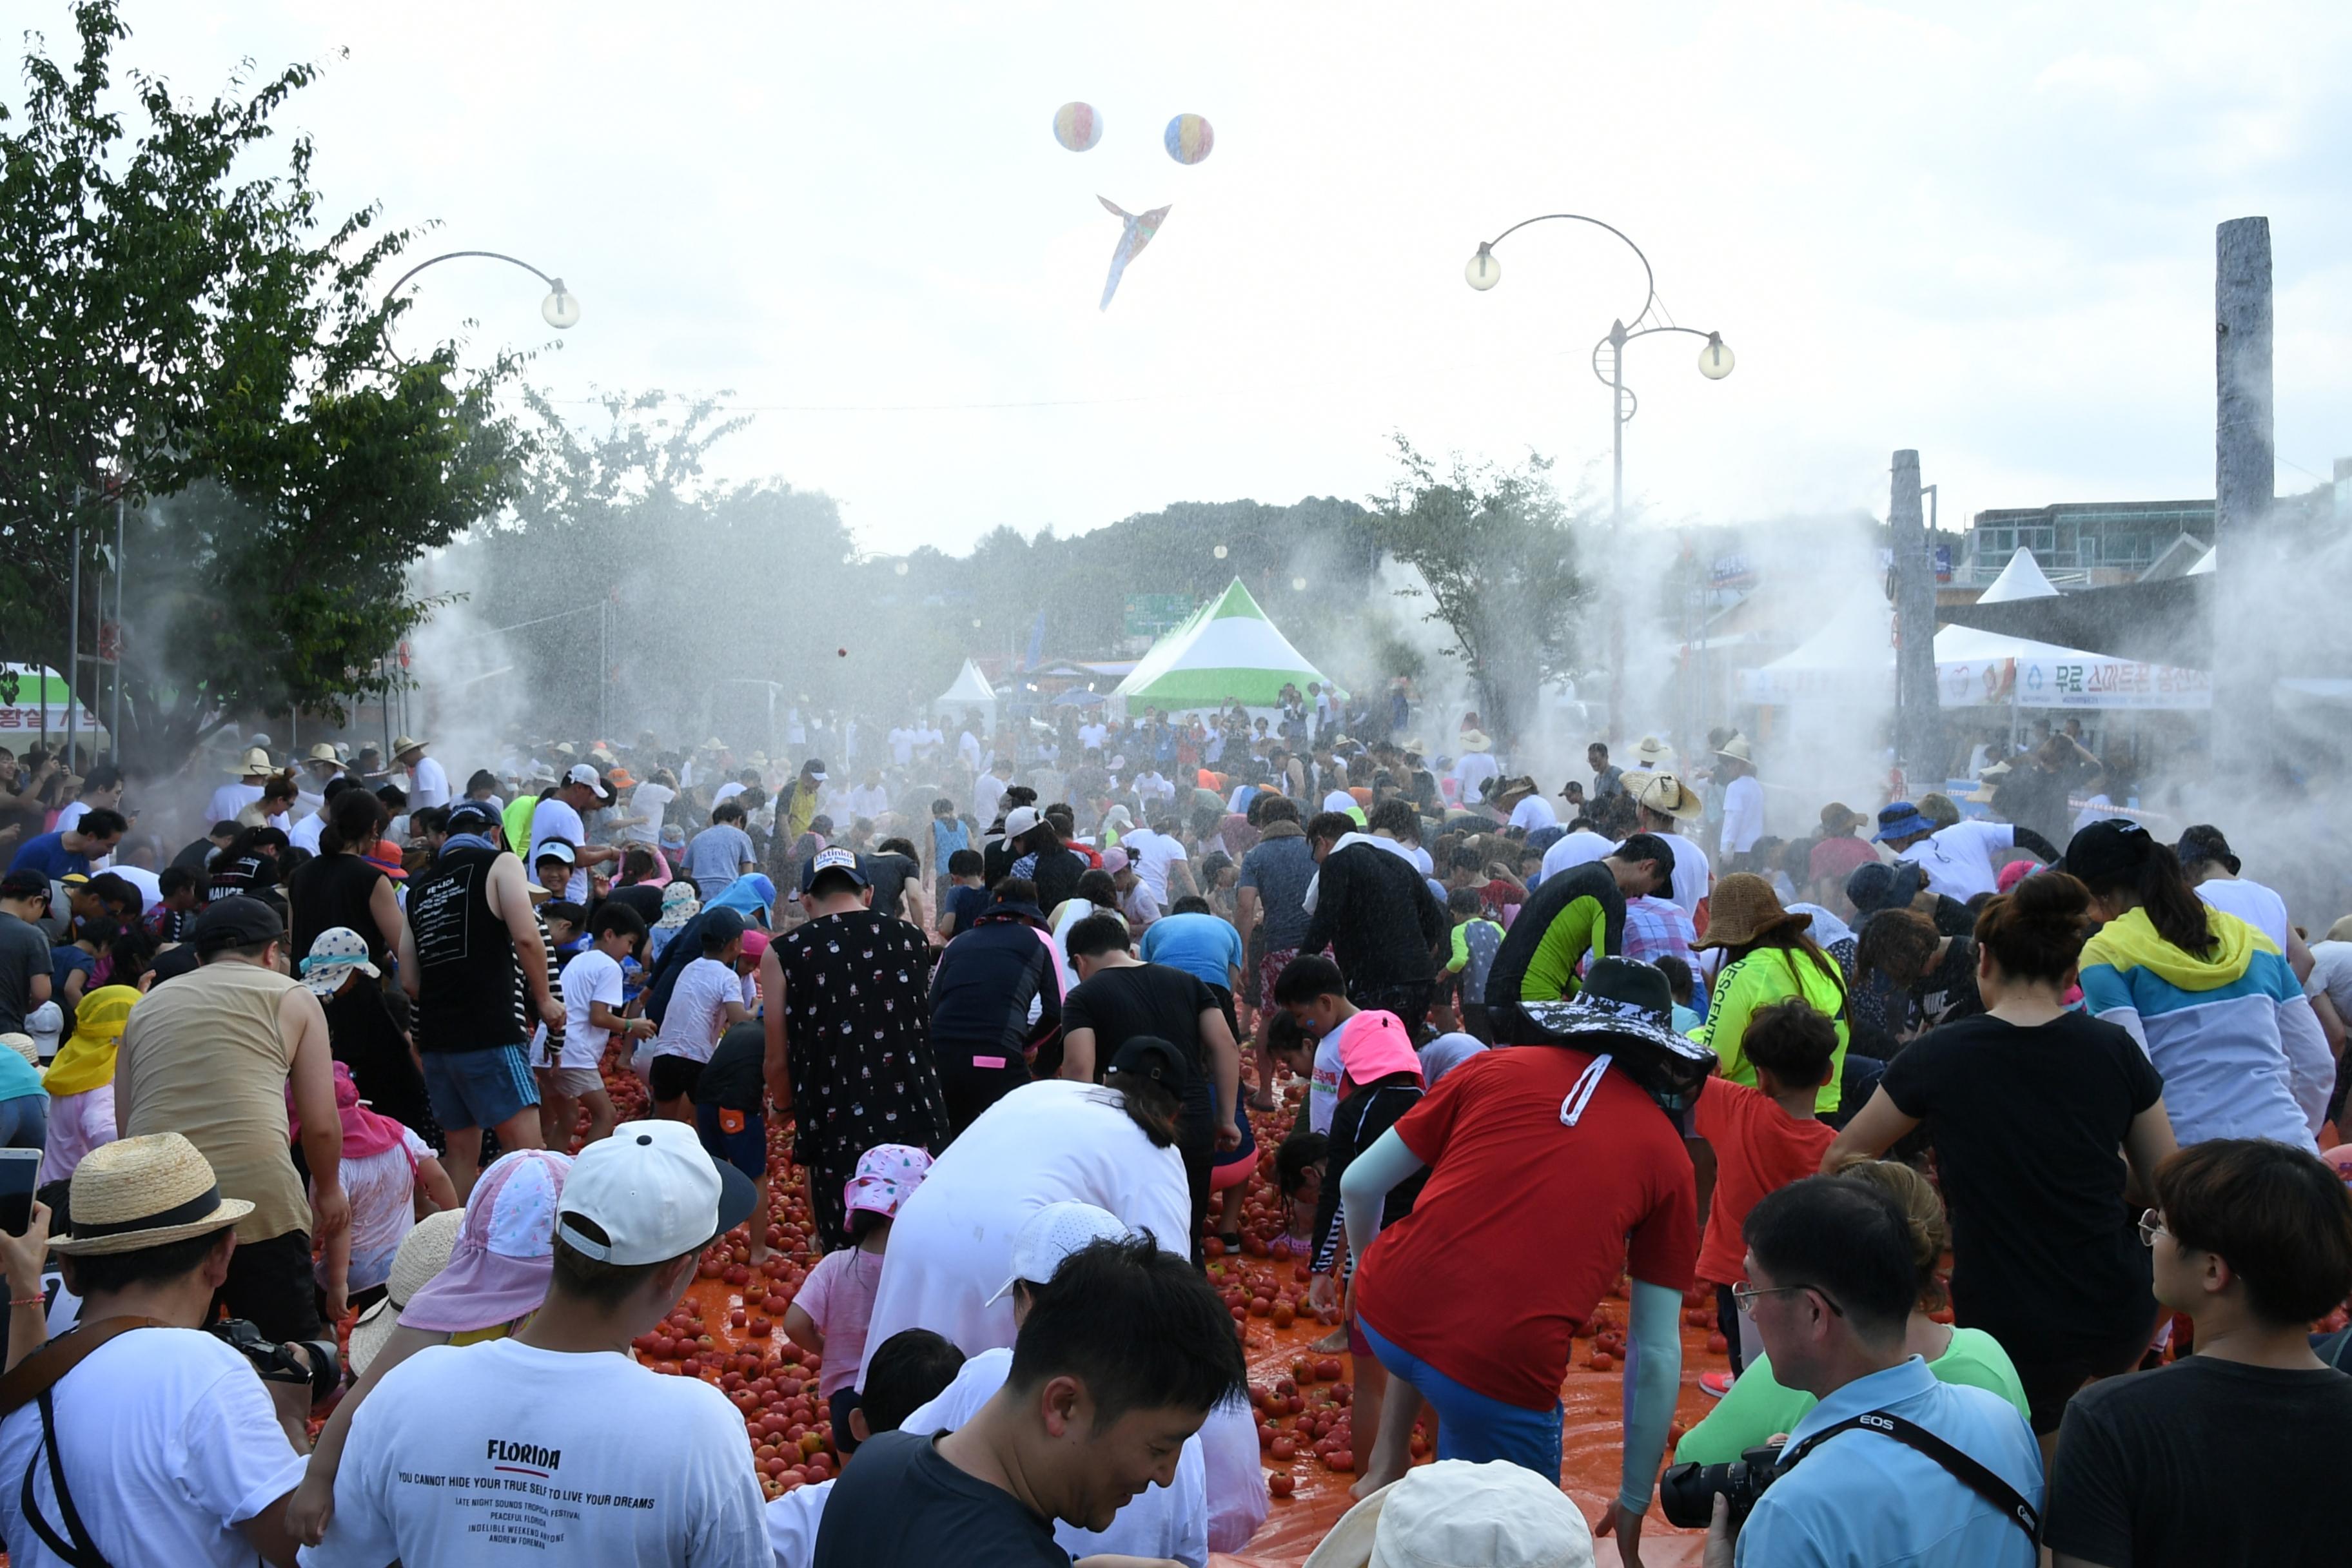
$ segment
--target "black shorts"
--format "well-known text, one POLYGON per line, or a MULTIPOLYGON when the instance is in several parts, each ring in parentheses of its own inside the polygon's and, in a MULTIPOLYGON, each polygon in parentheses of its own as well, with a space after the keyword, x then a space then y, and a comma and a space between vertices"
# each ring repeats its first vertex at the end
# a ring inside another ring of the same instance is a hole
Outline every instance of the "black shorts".
POLYGON ((704 1061, 675 1055, 658 1055, 652 1059, 649 1074, 649 1088, 652 1098, 657 1102, 667 1102, 692 1097, 707 1065, 704 1061))
POLYGON ((266 1339, 281 1342, 311 1341, 325 1337, 319 1310, 310 1243, 308 1234, 295 1230, 258 1242, 240 1242, 231 1253, 226 1280, 215 1298, 214 1308, 230 1317, 250 1321, 266 1339))
POLYGON ((2050 1359, 2012 1358, 2012 1363, 2028 1403, 2030 1426, 2037 1436, 2057 1432, 2067 1403, 2090 1381, 2127 1373, 2137 1368, 2153 1340, 2156 1324, 2154 1318, 2144 1331, 2115 1340, 2104 1348, 2070 1351, 2050 1359))

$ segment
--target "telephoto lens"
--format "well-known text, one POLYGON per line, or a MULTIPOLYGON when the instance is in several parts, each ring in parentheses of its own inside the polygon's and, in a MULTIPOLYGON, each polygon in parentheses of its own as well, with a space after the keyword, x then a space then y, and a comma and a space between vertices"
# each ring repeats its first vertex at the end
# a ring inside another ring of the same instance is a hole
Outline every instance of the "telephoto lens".
POLYGON ((1729 1524, 1735 1532, 1778 1474, 1779 1449, 1769 1444, 1746 1448, 1738 1461, 1709 1465, 1684 1461, 1669 1467, 1660 1479, 1659 1498, 1666 1521, 1678 1528, 1706 1529, 1712 1521, 1712 1500, 1719 1492, 1729 1500, 1729 1524))

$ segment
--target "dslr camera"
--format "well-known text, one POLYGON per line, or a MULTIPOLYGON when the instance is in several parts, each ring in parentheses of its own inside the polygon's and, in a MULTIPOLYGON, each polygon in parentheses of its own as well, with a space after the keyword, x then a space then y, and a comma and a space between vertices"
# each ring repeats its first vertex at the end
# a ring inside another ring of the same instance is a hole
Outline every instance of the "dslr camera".
POLYGON ((1768 1444, 1748 1447, 1738 1461, 1708 1465, 1683 1461, 1668 1468, 1660 1479, 1659 1498, 1666 1521, 1679 1528, 1706 1529, 1711 1524, 1713 1498, 1720 1493, 1729 1501, 1728 1525, 1736 1534, 1757 1502, 1780 1474, 1780 1447, 1768 1444))
POLYGON ((225 1319, 207 1323, 205 1330, 244 1356, 265 1383, 307 1385, 311 1390, 313 1405, 322 1401, 339 1386, 341 1375, 336 1346, 332 1340, 303 1342, 304 1355, 296 1355, 294 1344, 269 1341, 248 1320, 225 1319))

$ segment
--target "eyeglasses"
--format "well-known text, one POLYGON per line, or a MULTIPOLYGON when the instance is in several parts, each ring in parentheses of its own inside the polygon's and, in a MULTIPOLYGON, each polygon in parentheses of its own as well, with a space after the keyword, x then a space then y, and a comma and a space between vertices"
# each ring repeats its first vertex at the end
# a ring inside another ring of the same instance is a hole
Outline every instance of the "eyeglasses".
POLYGON ((2138 1236, 2144 1246, 2152 1248, 2155 1237, 2159 1235, 2169 1235, 2163 1223, 2159 1211, 2150 1208, 2144 1211, 2137 1222, 2138 1236))
POLYGON ((1731 1289, 1736 1306, 1741 1313, 1753 1317, 1755 1300, 1759 1297, 1798 1291, 1811 1291, 1818 1296, 1833 1315, 1843 1316, 1842 1308, 1819 1287, 1806 1283, 1769 1288, 1759 1288, 1748 1285, 1735 1285, 1731 1289))

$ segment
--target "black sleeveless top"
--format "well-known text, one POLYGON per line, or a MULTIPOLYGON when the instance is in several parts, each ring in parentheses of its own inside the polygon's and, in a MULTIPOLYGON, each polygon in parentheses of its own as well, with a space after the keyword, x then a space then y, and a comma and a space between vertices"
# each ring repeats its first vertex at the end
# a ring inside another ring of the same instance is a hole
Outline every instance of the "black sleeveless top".
POLYGON ((490 871, 500 851, 469 847, 445 849, 436 866, 409 889, 408 911, 421 984, 414 1033, 420 1052, 481 1050, 521 1042, 521 977, 518 957, 505 922, 490 910, 486 895, 490 871))

